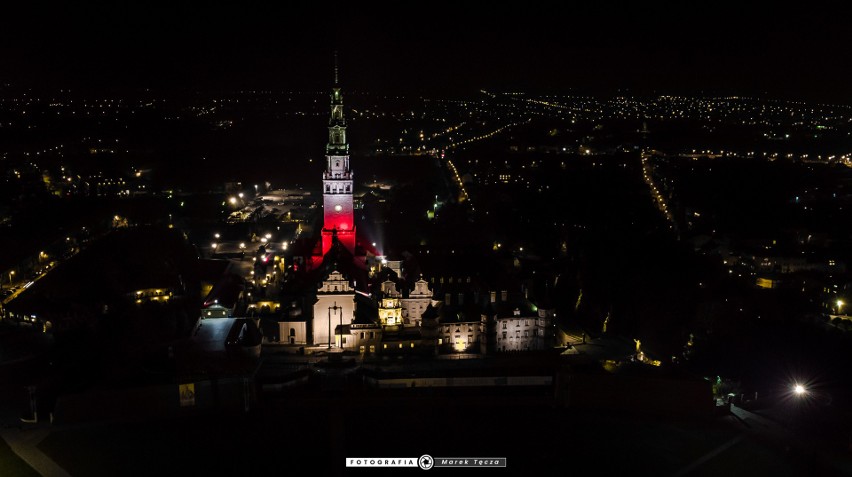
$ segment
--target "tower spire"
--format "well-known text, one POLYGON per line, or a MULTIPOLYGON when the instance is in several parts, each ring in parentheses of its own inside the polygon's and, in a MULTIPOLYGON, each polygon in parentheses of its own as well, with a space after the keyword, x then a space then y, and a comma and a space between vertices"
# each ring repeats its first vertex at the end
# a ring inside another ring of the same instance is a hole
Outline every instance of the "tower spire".
POLYGON ((338 57, 337 50, 335 50, 334 53, 334 86, 338 86, 338 57))
POLYGON ((346 140, 346 123, 343 110, 343 97, 341 93, 341 89, 338 84, 338 72, 337 53, 335 49, 334 58, 334 77, 335 83, 332 88, 331 101, 331 115, 329 121, 329 140, 326 147, 326 154, 336 156, 348 155, 348 144, 346 140))

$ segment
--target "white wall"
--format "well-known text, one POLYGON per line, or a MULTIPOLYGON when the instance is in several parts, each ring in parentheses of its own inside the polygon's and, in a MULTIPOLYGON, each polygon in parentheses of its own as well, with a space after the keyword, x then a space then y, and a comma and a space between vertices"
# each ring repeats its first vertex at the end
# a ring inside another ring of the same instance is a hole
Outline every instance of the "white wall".
POLYGON ((303 345, 307 344, 307 338, 306 321, 296 321, 294 322, 279 322, 279 335, 280 343, 291 343, 290 336, 290 329, 294 329, 295 335, 292 344, 296 344, 303 345))
POLYGON ((317 296, 318 301, 313 308, 314 313, 312 337, 314 346, 327 345, 330 341, 334 346, 334 333, 335 327, 342 323, 344 325, 350 324, 354 317, 354 293, 345 293, 343 294, 322 294, 317 296), (342 310, 331 310, 331 338, 329 335, 329 307, 335 306, 342 307, 342 310))
POLYGON ((518 351, 543 349, 545 342, 545 335, 549 329, 548 324, 549 320, 545 318, 540 318, 537 316, 528 316, 524 317, 518 316, 517 317, 497 318, 497 322, 495 343, 497 352, 508 351, 518 351))

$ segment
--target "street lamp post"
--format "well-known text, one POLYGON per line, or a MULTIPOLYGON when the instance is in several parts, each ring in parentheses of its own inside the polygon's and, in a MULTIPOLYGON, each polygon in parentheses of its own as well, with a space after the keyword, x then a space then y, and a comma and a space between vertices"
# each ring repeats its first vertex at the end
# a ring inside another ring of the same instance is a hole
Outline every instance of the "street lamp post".
POLYGON ((15 274, 14 270, 13 270, 9 272, 9 278, 10 276, 9 283, 9 287, 11 290, 12 285, 12 281, 14 273, 15 274))
MULTIPOLYGON (((331 350, 331 341, 332 337, 331 330, 331 311, 334 310, 337 315, 339 310, 341 310, 339 314, 340 318, 340 323, 342 327, 342 307, 336 305, 336 302, 334 302, 334 306, 328 307, 328 336, 329 334, 328 343, 328 349, 331 350)), ((341 347, 342 349, 342 342, 341 347)))

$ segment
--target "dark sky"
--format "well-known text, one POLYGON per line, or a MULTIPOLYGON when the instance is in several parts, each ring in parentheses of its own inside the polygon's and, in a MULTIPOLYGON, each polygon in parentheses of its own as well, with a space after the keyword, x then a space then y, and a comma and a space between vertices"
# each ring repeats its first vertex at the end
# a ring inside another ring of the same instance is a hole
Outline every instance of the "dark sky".
POLYGON ((41 5, 21 10, 0 12, 0 79, 19 85, 84 88, 102 90, 147 87, 170 89, 203 88, 324 89, 330 80, 331 51, 339 49, 345 86, 380 91, 455 93, 488 88, 565 92, 569 88, 594 92, 629 88, 639 92, 757 93, 852 102, 852 31, 840 6, 820 7, 807 2, 793 9, 770 5, 744 6, 714 2, 679 2, 664 6, 646 2, 627 8, 617 3, 594 2, 593 6, 547 6, 517 1, 504 8, 463 2, 398 2, 395 7, 314 2, 312 7, 297 7, 282 1, 277 6, 252 7, 237 1, 223 7, 157 6, 138 4, 82 6, 72 2, 60 7, 41 5))

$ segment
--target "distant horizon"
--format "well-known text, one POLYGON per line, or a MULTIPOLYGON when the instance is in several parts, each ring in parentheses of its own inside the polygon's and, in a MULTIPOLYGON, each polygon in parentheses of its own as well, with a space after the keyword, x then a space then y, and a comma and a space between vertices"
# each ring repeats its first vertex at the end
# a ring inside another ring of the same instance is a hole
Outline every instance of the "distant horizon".
POLYGON ((5 59, 0 81, 40 88, 86 88, 95 91, 145 87, 172 91, 261 89, 303 90, 332 84, 333 51, 339 51, 341 83, 349 89, 434 94, 464 93, 478 89, 561 91, 566 87, 584 91, 696 92, 705 91, 750 95, 760 92, 779 97, 845 103, 852 102, 848 79, 852 74, 848 53, 852 33, 839 11, 816 7, 788 9, 746 5, 640 5, 540 6, 536 5, 476 6, 443 5, 439 3, 423 7, 404 5, 389 9, 377 6, 344 4, 246 7, 119 5, 67 5, 10 13, 0 20, 0 54, 5 59))
MULTIPOLYGON (((344 83, 340 85, 345 94, 387 96, 417 97, 446 99, 463 98, 480 95, 484 91, 492 93, 507 95, 517 94, 535 96, 577 96, 595 98, 631 97, 640 98, 679 97, 710 98, 730 98, 794 102, 804 102, 816 105, 835 105, 852 107, 852 98, 845 100, 832 100, 820 95, 802 96, 772 91, 753 91, 705 88, 692 90, 680 89, 631 88, 627 87, 616 88, 568 87, 561 89, 530 87, 526 89, 521 87, 500 89, 496 88, 472 87, 461 90, 445 91, 401 87, 393 90, 382 90, 360 87, 351 87, 344 83)), ((87 97, 113 94, 130 96, 150 94, 161 95, 165 98, 176 95, 193 94, 208 96, 213 95, 252 94, 288 94, 325 95, 333 86, 332 82, 315 89, 308 88, 264 87, 234 87, 119 86, 104 88, 94 88, 77 85, 44 85, 6 82, 0 81, 0 96, 7 92, 31 92, 36 94, 58 96, 65 95, 87 97)))

